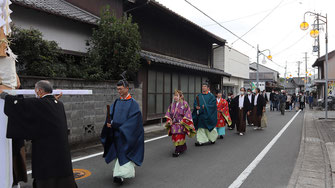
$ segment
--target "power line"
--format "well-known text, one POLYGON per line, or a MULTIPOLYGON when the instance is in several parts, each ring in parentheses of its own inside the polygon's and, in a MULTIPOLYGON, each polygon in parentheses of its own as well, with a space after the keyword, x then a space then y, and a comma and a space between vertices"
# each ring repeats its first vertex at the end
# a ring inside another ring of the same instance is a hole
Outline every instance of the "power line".
POLYGON ((282 1, 275 7, 262 19, 251 28, 238 39, 235 40, 232 44, 233 44, 239 40, 246 35, 256 27, 268 17, 281 5, 284 0, 280 0, 282 1))
MULTIPOLYGON (((186 2, 194 8, 203 14, 217 24, 221 27, 223 28, 233 35, 238 38, 245 43, 254 49, 255 49, 255 46, 252 45, 237 35, 227 28, 225 27, 214 19, 204 12, 191 3, 187 0, 184 1, 186 2)), ((283 68, 284 67, 280 65, 272 60, 269 60, 278 66, 279 67, 283 68)), ((262 54, 265 56, 265 54, 261 53, 262 54)))
MULTIPOLYGON (((262 14, 269 11, 270 10, 267 10, 259 12, 252 14, 248 15, 233 19, 220 22, 219 23, 221 24, 235 21, 240 20, 245 18, 249 18, 257 15, 262 14)), ((218 24, 206 24, 208 25, 204 25, 203 27, 207 27, 216 25, 218 24)))
POLYGON ((275 56, 280 54, 285 51, 286 51, 300 42, 304 37, 308 35, 308 32, 306 32, 305 35, 304 35, 299 39, 288 47, 281 51, 273 55, 275 56))
POLYGON ((196 9, 210 19, 221 27, 223 28, 233 35, 238 38, 242 41, 248 45, 253 48, 255 48, 255 47, 240 37, 227 28, 225 27, 214 19, 198 8, 188 1, 186 0, 184 1, 186 2, 194 8, 196 9))
MULTIPOLYGON (((267 9, 262 11, 261 11, 251 14, 244 16, 243 16, 229 20, 221 21, 219 22, 220 24, 227 23, 243 19, 248 18, 261 14, 271 11, 273 9, 267 9)), ((297 0, 291 0, 291 2, 289 2, 279 7, 282 7, 288 5, 295 2, 297 0)), ((204 25, 201 27, 207 27, 217 25, 216 22, 215 24, 210 24, 204 25)))

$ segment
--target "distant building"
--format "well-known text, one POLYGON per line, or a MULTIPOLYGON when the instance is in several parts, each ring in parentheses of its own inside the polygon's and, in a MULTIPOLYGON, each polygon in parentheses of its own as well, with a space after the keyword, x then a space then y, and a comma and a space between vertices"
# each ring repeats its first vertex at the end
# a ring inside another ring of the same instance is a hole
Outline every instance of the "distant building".
MULTIPOLYGON (((260 64, 259 65, 259 82, 260 88, 262 91, 261 86, 268 92, 272 91, 273 89, 275 90, 279 90, 283 89, 283 87, 279 82, 279 72, 277 71, 260 64)), ((256 64, 255 62, 250 64, 249 79, 244 81, 244 84, 246 88, 252 88, 256 87, 257 79, 257 62, 256 64)))
POLYGON ((297 93, 303 90, 304 88, 304 84, 302 80, 302 78, 294 77, 295 78, 290 78, 288 79, 282 78, 280 84, 287 93, 290 94, 297 93), (300 79, 300 83, 299 81, 300 79))
POLYGON ((223 70, 228 73, 231 74, 231 77, 223 77, 222 84, 222 89, 226 95, 229 93, 234 93, 235 96, 239 91, 240 87, 244 87, 244 80, 249 79, 249 57, 234 49, 227 46, 219 46, 215 45, 213 48, 214 52, 214 68, 218 69, 223 70))
POLYGON ((314 80, 314 82, 317 87, 318 98, 324 98, 325 96, 325 71, 328 71, 328 87, 327 92, 328 90, 328 96, 335 96, 335 50, 328 54, 328 70, 326 70, 325 63, 326 63, 325 59, 325 55, 317 59, 313 65, 311 66, 319 68, 318 69, 318 78, 314 80))

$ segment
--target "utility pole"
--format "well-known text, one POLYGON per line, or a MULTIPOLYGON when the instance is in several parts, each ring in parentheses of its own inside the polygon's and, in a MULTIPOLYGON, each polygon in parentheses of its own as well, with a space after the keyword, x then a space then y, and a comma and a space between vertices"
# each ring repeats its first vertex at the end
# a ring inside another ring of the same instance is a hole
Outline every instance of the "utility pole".
POLYGON ((284 91, 286 89, 286 85, 287 79, 286 81, 287 75, 287 62, 286 60, 285 70, 285 74, 284 75, 285 79, 284 84, 284 91))
POLYGON ((307 52, 305 52, 305 58, 304 56, 305 62, 305 74, 306 72, 305 77, 304 85, 305 89, 305 94, 307 91, 307 73, 308 75, 307 66, 307 61, 308 57, 307 56, 307 52))
POLYGON ((257 66, 256 81, 257 82, 256 87, 259 88, 259 46, 257 43, 257 65, 255 66, 257 66))
MULTIPOLYGON (((298 66, 298 83, 297 84, 301 83, 300 82, 300 64, 303 62, 299 61, 297 62, 298 66)), ((301 91, 300 85, 299 88, 301 91)), ((299 90, 299 92, 300 92, 300 91, 299 90)))
MULTIPOLYGON (((320 35, 317 36, 318 51, 318 59, 320 56, 320 42, 319 38, 320 40, 320 35)), ((317 14, 317 30, 320 31, 319 28, 320 30, 319 25, 319 14, 317 14)))

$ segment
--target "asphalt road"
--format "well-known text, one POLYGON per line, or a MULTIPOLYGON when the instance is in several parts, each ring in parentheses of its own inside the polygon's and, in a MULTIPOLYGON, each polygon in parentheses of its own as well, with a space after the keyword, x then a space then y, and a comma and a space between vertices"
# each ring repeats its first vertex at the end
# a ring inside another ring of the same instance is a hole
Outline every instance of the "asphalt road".
MULTIPOLYGON (((286 112, 285 116, 281 116, 279 112, 267 112, 269 123, 268 129, 261 131, 255 131, 249 127, 245 136, 239 136, 232 131, 227 131, 227 134, 223 140, 218 140, 215 145, 199 147, 194 146, 195 139, 187 139, 188 151, 178 158, 173 158, 171 155, 174 150, 170 137, 159 139, 145 144, 145 159, 142 166, 136 168, 136 178, 132 179, 126 180, 122 187, 153 187, 157 188, 172 187, 228 187, 243 171, 275 136, 294 115, 296 112, 286 112)), ((303 113, 300 113, 267 154, 245 181, 241 187, 260 188, 267 188, 286 187, 294 167, 295 162, 298 155, 300 143, 303 118, 303 113)), ((74 168, 85 169, 90 171, 93 175, 77 181, 79 188, 103 188, 118 187, 113 183, 112 176, 113 164, 106 165, 101 156, 92 158, 74 163, 74 168)))
MULTIPOLYGON (((195 188, 207 187, 205 188, 229 187, 235 180, 290 120, 297 112, 286 112, 285 116, 280 115, 280 112, 267 112, 268 120, 269 124, 267 129, 260 131, 255 131, 252 127, 248 127, 247 132, 244 136, 239 136, 233 131, 226 130, 226 137, 222 140, 220 139, 213 145, 198 147, 194 147, 195 138, 187 139, 188 151, 176 159, 171 156, 174 149, 170 136, 146 143, 145 146, 145 159, 142 166, 136 168, 136 178, 126 180, 121 187, 152 188, 167 188, 176 187, 186 188, 190 187, 195 188)), ((247 188, 279 188, 286 187, 289 181, 299 151, 301 136, 303 117, 302 111, 295 119, 243 183, 240 187, 247 188)), ((106 164, 101 155, 94 157, 73 163, 73 168, 78 169, 85 169, 91 172, 90 176, 76 181, 79 188, 103 188, 120 187, 113 183, 113 164, 106 164)), ((151 135, 153 137, 161 135, 151 135)))

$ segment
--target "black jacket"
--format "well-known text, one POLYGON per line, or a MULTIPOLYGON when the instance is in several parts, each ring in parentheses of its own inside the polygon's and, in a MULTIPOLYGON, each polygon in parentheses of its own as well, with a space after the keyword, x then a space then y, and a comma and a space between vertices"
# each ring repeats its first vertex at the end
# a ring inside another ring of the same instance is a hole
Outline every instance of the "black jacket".
POLYGON ((5 98, 5 103, 4 112, 8 117, 7 138, 26 139, 32 141, 32 177, 38 180, 43 180, 53 178, 73 177, 72 165, 70 151, 68 141, 68 130, 66 117, 64 107, 62 102, 57 100, 51 95, 46 96, 43 98, 26 98, 8 95, 5 98))
POLYGON ((254 106, 255 95, 253 93, 251 94, 252 98, 251 96, 251 103, 249 100, 249 96, 247 95, 246 94, 247 97, 249 102, 250 102, 251 108, 255 107, 254 106))
POLYGON ((263 113, 263 109, 266 105, 266 102, 262 94, 259 94, 258 98, 257 99, 257 107, 256 105, 257 109, 257 116, 261 116, 263 113))
MULTIPOLYGON (((247 95, 244 96, 243 112, 243 118, 246 119, 246 116, 247 112, 252 110, 252 106, 251 103, 250 103, 247 95)), ((241 95, 239 95, 235 97, 233 101, 234 109, 234 110, 236 113, 237 114, 238 114, 239 108, 239 96, 241 95)), ((238 119, 237 117, 237 121, 239 121, 238 119)))
POLYGON ((276 94, 274 93, 270 93, 270 101, 272 101, 272 102, 276 100, 275 97, 276 94))
POLYGON ((237 112, 235 111, 234 104, 234 98, 230 98, 232 99, 227 99, 227 101, 228 103, 230 116, 232 120, 236 120, 237 118, 237 112))

